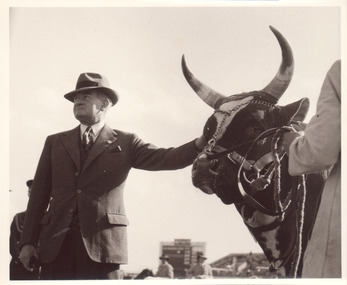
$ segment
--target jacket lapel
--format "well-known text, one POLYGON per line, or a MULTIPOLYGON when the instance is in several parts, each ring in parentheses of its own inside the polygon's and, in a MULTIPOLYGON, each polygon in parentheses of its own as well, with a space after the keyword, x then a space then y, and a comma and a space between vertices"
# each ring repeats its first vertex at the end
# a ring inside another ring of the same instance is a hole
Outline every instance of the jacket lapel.
POLYGON ((94 143, 93 147, 89 150, 88 156, 84 165, 82 172, 83 173, 86 168, 90 165, 93 160, 103 152, 117 140, 117 133, 112 129, 109 126, 105 125, 101 131, 97 139, 94 143))
POLYGON ((62 142, 66 149, 76 166, 79 172, 80 170, 80 128, 79 126, 63 134, 62 138, 62 142))

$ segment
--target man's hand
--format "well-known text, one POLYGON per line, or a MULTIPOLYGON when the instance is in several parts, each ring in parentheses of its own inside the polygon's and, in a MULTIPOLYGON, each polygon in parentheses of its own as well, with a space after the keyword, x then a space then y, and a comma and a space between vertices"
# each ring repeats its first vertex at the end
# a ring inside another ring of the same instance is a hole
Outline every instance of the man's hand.
POLYGON ((34 268, 32 262, 35 257, 38 261, 39 259, 38 254, 35 246, 34 246, 30 244, 25 244, 22 248, 19 257, 19 259, 22 263, 25 268, 29 271, 34 271, 35 267, 34 268))
POLYGON ((195 140, 195 144, 198 150, 199 149, 201 152, 207 144, 208 143, 204 135, 202 135, 197 139, 195 140))
POLYGON ((288 155, 289 153, 289 149, 290 145, 293 141, 294 139, 303 135, 303 133, 301 132, 286 132, 288 133, 284 133, 283 138, 283 144, 284 150, 285 150, 288 155))
POLYGON ((307 124, 304 123, 299 121, 295 121, 297 122, 292 122, 291 124, 294 129, 298 132, 300 132, 305 131, 307 124))

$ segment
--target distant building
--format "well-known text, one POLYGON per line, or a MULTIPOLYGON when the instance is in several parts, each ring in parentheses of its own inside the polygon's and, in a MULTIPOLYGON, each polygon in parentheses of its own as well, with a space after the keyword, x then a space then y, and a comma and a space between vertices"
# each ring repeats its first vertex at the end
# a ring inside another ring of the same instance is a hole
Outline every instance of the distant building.
MULTIPOLYGON (((260 278, 271 278, 284 277, 283 271, 273 272, 269 272, 269 262, 263 253, 251 253, 231 253, 213 262, 207 262, 212 268, 214 278, 260 278)), ((206 242, 193 242, 189 239, 176 239, 172 242, 160 242, 160 255, 164 254, 169 256, 169 262, 174 268, 175 278, 183 279, 186 278, 186 272, 192 264, 196 263, 198 254, 202 253, 206 256, 206 242)))
POLYGON ((196 262, 197 256, 198 254, 203 253, 205 254, 206 244, 205 242, 193 242, 189 239, 176 239, 172 242, 160 242, 160 248, 161 254, 168 255, 170 259, 169 262, 174 268, 175 278, 186 278, 186 270, 189 269, 190 265, 196 262))
POLYGON ((270 278, 283 277, 282 274, 284 272, 269 272, 269 262, 263 253, 254 253, 250 252, 245 254, 230 254, 209 264, 212 267, 214 278, 270 278))

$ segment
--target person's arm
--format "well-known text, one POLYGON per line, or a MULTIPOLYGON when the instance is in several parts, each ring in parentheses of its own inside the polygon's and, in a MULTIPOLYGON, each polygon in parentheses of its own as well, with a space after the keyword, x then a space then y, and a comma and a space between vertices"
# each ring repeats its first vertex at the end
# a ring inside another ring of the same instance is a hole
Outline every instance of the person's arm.
POLYGON ((132 149, 132 165, 134 168, 153 171, 164 170, 173 170, 180 169, 192 164, 195 159, 200 151, 196 142, 196 140, 191 141, 182 145, 178 147, 162 148, 149 143, 147 143, 140 139, 137 135, 133 134, 130 142, 132 149))
POLYGON ((196 148, 200 151, 202 151, 207 144, 208 143, 204 135, 201 135, 200 137, 195 140, 195 144, 196 148))
POLYGON ((168 266, 168 277, 172 279, 174 278, 174 270, 172 266, 168 266))
POLYGON ((192 274, 194 269, 194 265, 192 265, 186 272, 187 279, 188 278, 192 278, 193 275, 192 274))
POLYGON ((19 258, 27 270, 33 271, 31 265, 34 259, 39 260, 38 252, 36 248, 39 239, 40 231, 40 221, 48 205, 51 188, 51 159, 50 161, 51 153, 51 146, 50 139, 47 137, 37 168, 26 212, 26 216, 22 234, 21 237, 21 244, 20 246, 21 250, 19 258))
POLYGON ((207 274, 209 277, 210 278, 214 277, 213 276, 212 269, 212 267, 208 265, 208 274, 207 274))
POLYGON ((13 258, 17 259, 19 254, 19 246, 16 242, 20 239, 18 231, 16 224, 16 220, 18 216, 17 213, 14 217, 10 226, 10 253, 12 257, 13 258))
POLYGON ((198 277, 202 279, 208 278, 212 278, 213 277, 212 270, 211 266, 206 264, 204 266, 204 270, 203 274, 198 277))
POLYGON ((340 62, 336 62, 328 72, 323 84, 317 105, 317 112, 307 125, 304 135, 299 137, 290 133, 284 134, 284 144, 289 145, 288 158, 289 156, 289 173, 294 176, 328 169, 337 162, 340 154, 341 146, 341 106, 340 102, 341 90, 341 78, 340 73, 341 67, 340 62))
POLYGON ((27 270, 32 272, 33 271, 37 268, 34 267, 36 266, 35 262, 38 262, 39 259, 38 252, 35 246, 30 244, 25 244, 22 248, 19 257, 19 259, 23 265, 27 270))

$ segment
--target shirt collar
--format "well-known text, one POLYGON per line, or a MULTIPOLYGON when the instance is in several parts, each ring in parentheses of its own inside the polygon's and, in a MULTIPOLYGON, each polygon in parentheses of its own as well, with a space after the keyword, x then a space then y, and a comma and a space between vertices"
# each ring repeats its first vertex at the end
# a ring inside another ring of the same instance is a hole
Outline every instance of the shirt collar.
MULTIPOLYGON (((98 136, 103 127, 104 127, 105 123, 106 122, 102 121, 100 122, 95 124, 91 126, 91 127, 93 131, 93 135, 96 137, 98 136)), ((81 124, 80 127, 81 133, 81 137, 85 131, 86 130, 88 126, 83 124, 81 124)))

